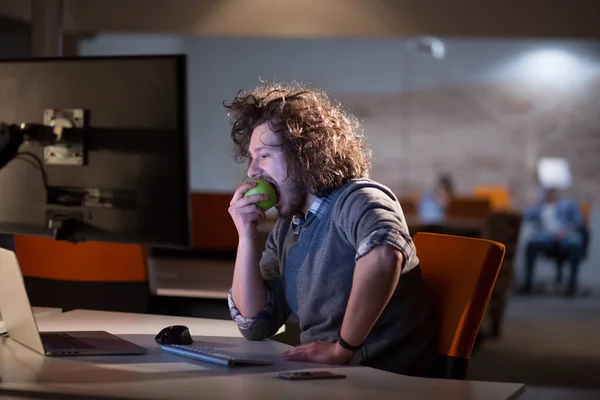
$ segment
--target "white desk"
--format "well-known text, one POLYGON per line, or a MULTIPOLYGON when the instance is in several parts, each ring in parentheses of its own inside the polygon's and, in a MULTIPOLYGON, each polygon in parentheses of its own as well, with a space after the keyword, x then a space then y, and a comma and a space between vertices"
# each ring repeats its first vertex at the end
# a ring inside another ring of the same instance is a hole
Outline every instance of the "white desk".
POLYGON ((40 330, 79 330, 104 329, 150 349, 147 355, 139 356, 43 357, 7 338, 2 338, 0 344, 0 395, 27 395, 34 397, 43 393, 55 393, 88 396, 100 396, 139 399, 176 399, 194 398, 223 399, 299 399, 303 400, 341 398, 350 400, 367 398, 376 399, 394 398, 411 399, 514 399, 524 392, 524 386, 520 384, 425 379, 402 376, 364 367, 327 366, 315 364, 285 362, 278 355, 289 346, 273 341, 252 342, 241 339, 233 322, 190 318, 98 312, 78 310, 39 319, 40 330), (187 325, 197 342, 205 342, 234 353, 257 355, 275 361, 275 366, 227 369, 161 352, 153 338, 163 327, 175 324, 187 325), (286 381, 275 378, 277 372, 303 369, 335 370, 347 375, 348 379, 321 381, 286 381))
POLYGON ((62 313, 62 309, 61 308, 39 307, 32 307, 32 310, 36 319, 44 317, 49 316, 60 314, 62 313))
POLYGON ((235 261, 193 259, 149 258, 148 263, 150 274, 149 278, 151 291, 158 296, 191 297, 219 299, 226 299, 232 282, 235 261))
MULTIPOLYGON (((54 315, 62 313, 62 309, 60 308, 38 307, 32 307, 32 310, 36 319, 37 320, 46 316, 54 315)), ((5 333, 5 325, 3 320, 2 319, 1 314, 0 317, 0 333, 5 333)))

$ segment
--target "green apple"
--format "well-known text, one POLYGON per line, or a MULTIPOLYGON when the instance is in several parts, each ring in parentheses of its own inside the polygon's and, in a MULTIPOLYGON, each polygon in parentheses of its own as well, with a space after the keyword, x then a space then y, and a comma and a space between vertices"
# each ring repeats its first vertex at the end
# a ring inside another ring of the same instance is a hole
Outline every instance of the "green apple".
POLYGON ((257 185, 244 193, 244 197, 254 194, 266 194, 270 197, 266 200, 261 201, 255 204, 264 211, 266 211, 274 206, 277 202, 277 195, 275 190, 273 186, 268 181, 259 178, 255 181, 257 185))

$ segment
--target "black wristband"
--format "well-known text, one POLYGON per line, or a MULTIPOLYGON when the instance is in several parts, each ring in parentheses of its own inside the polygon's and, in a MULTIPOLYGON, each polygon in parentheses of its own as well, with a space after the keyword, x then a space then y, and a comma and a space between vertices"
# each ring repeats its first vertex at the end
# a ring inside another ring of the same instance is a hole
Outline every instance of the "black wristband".
POLYGON ((341 332, 338 332, 337 337, 337 343, 343 348, 349 351, 356 352, 360 350, 362 346, 362 344, 355 346, 351 345, 344 340, 341 336, 341 332))

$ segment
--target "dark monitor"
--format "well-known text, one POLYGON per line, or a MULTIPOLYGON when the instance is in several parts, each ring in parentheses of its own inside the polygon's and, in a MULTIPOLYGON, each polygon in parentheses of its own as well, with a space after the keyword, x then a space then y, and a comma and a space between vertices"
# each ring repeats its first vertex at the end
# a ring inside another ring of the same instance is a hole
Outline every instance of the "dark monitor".
POLYGON ((93 57, 0 61, 0 154, 0 233, 52 236, 57 239, 71 241, 100 241, 141 244, 151 246, 184 247, 190 244, 188 164, 186 118, 186 58, 181 55, 158 56, 93 57))

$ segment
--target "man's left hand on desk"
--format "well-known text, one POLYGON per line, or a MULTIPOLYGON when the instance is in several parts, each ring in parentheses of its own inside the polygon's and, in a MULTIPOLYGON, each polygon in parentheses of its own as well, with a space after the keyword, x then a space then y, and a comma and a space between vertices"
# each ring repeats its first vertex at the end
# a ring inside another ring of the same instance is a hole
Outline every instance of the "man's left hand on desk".
POLYGON ((336 343, 318 341, 307 344, 297 346, 281 354, 282 358, 287 361, 302 361, 326 364, 344 364, 348 362, 353 354, 352 352, 344 349, 336 343))

